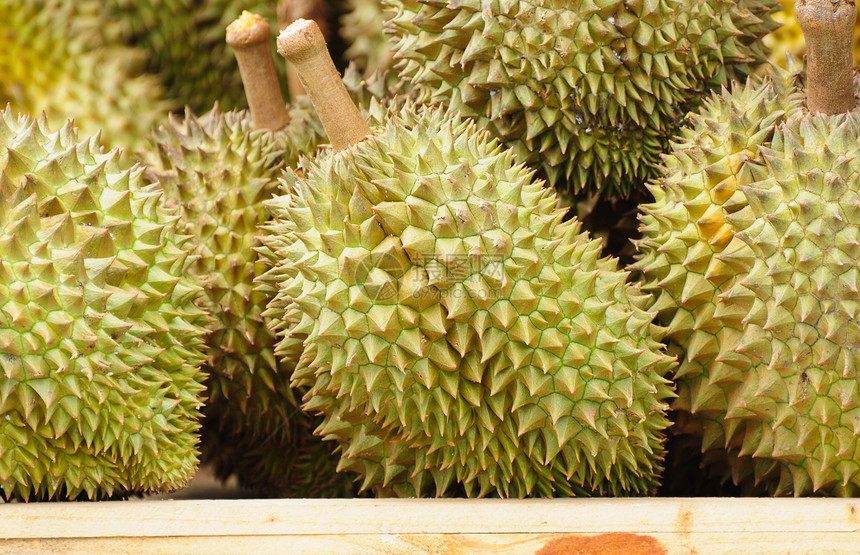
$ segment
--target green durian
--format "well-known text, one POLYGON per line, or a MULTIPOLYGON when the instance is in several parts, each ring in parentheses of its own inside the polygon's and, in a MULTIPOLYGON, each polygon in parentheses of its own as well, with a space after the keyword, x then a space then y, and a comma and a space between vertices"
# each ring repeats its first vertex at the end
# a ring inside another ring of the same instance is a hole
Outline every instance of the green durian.
POLYGON ((275 336, 264 326, 261 313, 271 295, 263 289, 254 290, 253 279, 267 270, 266 260, 259 260, 255 250, 261 246, 259 226, 268 220, 263 202, 277 193, 276 178, 284 168, 295 165, 298 155, 310 152, 327 138, 307 98, 285 108, 270 52, 270 27, 264 18, 246 11, 228 27, 226 35, 249 82, 251 110, 223 112, 217 107, 198 118, 187 107, 185 118, 172 117, 167 125, 155 130, 150 149, 139 154, 148 167, 148 177, 162 185, 168 204, 178 210, 184 230, 192 239, 192 250, 199 258, 189 271, 204 282, 205 306, 213 317, 207 344, 208 398, 204 409, 203 462, 216 462, 221 477, 235 473, 244 486, 263 485, 268 495, 285 495, 297 490, 303 480, 293 483, 300 472, 286 472, 297 465, 290 459, 276 468, 267 462, 280 455, 301 461, 311 442, 321 443, 320 439, 302 437, 308 425, 297 406, 301 394, 293 391, 288 380, 293 366, 278 363, 274 354, 275 336))
POLYGON ((285 167, 295 166, 299 153, 309 152, 325 139, 324 131, 308 106, 295 109, 289 126, 281 131, 253 130, 248 111, 221 112, 217 106, 199 118, 187 111, 184 118, 171 117, 168 125, 157 128, 152 138, 152 149, 140 153, 150 179, 159 182, 164 191, 167 204, 179 210, 185 233, 191 237, 192 252, 198 256, 189 271, 204 281, 207 308, 213 319, 208 338, 209 402, 228 401, 216 411, 243 429, 260 419, 260 413, 270 410, 282 411, 285 418, 293 409, 282 402, 291 398, 288 388, 275 388, 279 366, 273 353, 275 338, 264 325, 260 314, 267 301, 265 292, 253 290, 253 279, 266 271, 266 263, 258 259, 255 249, 260 245, 258 226, 266 223, 267 213, 263 205, 278 189, 277 178, 285 167), (235 410, 243 414, 241 418, 226 414, 235 410))
POLYGON ((401 106, 408 102, 414 102, 417 97, 416 90, 403 81, 392 77, 392 73, 375 72, 369 75, 363 75, 355 64, 350 63, 343 72, 343 82, 352 100, 359 108, 363 114, 368 115, 372 105, 383 104, 393 110, 395 105, 401 106))
POLYGON ((88 0, 0 0, 0 108, 9 105, 16 111, 37 116, 45 111, 52 126, 59 126, 72 116, 84 134, 91 135, 101 130, 103 139, 110 145, 126 147, 132 149, 140 147, 152 126, 175 106, 164 99, 164 92, 155 76, 143 73, 144 52, 124 45, 121 41, 105 39, 104 25, 99 16, 99 3, 88 0))
MULTIPOLYGON (((347 0, 346 13, 340 17, 340 34, 344 41, 349 45, 344 53, 344 57, 358 68, 363 74, 369 76, 376 72, 388 73, 393 64, 393 54, 391 45, 388 38, 385 34, 383 23, 386 15, 382 0, 347 0)), ((396 74, 392 74, 392 79, 396 79, 396 74)))
POLYGON ((860 247, 860 111, 831 116, 807 112, 805 74, 789 55, 787 69, 772 68, 765 74, 710 99, 681 134, 664 164, 664 175, 649 187, 657 201, 643 207, 641 257, 636 266, 645 276, 644 290, 655 294, 654 309, 669 330, 670 352, 681 359, 675 375, 679 395, 674 408, 691 415, 690 431, 698 431, 707 466, 750 492, 783 495, 831 494, 857 496, 860 490, 860 398, 857 363, 860 247))
MULTIPOLYGON (((175 99, 181 105, 189 105, 194 113, 202 113, 210 109, 216 100, 226 110, 246 107, 242 85, 236 61, 227 48, 224 38, 224 28, 244 10, 252 10, 274 23, 276 7, 274 0, 105 0, 101 16, 118 23, 120 37, 128 44, 134 44, 148 53, 147 68, 151 71, 162 75, 169 97, 175 99)), ((283 67, 279 64, 279 71, 283 72, 283 67)))
POLYGON ((460 491, 468 495, 513 497, 583 494, 645 494, 653 491, 662 466, 666 401, 673 393, 664 375, 674 366, 653 337, 652 315, 642 310, 647 300, 610 259, 600 257, 600 244, 580 232, 577 221, 563 221, 554 194, 532 179, 532 171, 513 163, 513 154, 468 120, 409 104, 386 112, 377 103, 370 111, 381 125, 365 140, 342 151, 304 161, 297 173, 287 172, 283 195, 268 202, 275 216, 265 241, 276 266, 260 279, 279 288, 265 315, 281 338, 276 354, 296 363, 293 385, 307 389, 303 409, 323 416, 316 434, 339 444, 340 468, 363 476, 362 488, 378 495, 439 496, 460 491))
POLYGON ((163 207, 159 186, 143 184, 141 167, 124 165, 118 151, 104 152, 97 137, 79 142, 70 122, 57 132, 50 131, 44 118, 35 121, 7 110, 0 112, 0 495, 7 499, 91 499, 174 490, 184 485, 196 471, 199 419, 203 388, 203 337, 208 318, 195 302, 202 288, 186 274, 194 259, 185 248, 186 237, 177 231, 177 218, 163 207))
POLYGON ((439 102, 472 118, 515 150, 519 162, 536 165, 552 186, 572 194, 584 190, 626 195, 657 174, 659 158, 690 109, 697 106, 704 93, 746 75, 768 55, 760 39, 776 27, 771 15, 778 5, 772 0, 599 0, 572 3, 560 0, 385 0, 396 13, 385 25, 396 38, 394 50, 401 76, 424 89, 423 102, 439 102))
MULTIPOLYGON (((204 410, 207 427, 222 435, 209 446, 204 435, 204 458, 221 458, 222 475, 230 464, 251 469, 258 458, 249 450, 237 448, 237 443, 258 447, 269 436, 277 433, 297 409, 298 397, 288 383, 292 366, 278 362, 274 354, 275 338, 263 323, 261 313, 271 295, 263 289, 254 290, 253 279, 267 270, 266 260, 260 260, 255 250, 261 246, 258 227, 268 220, 263 203, 278 191, 277 178, 283 169, 296 165, 298 155, 310 152, 327 138, 306 97, 290 110, 290 123, 280 131, 254 130, 248 111, 221 112, 217 106, 199 118, 187 111, 184 119, 172 117, 168 125, 156 129, 151 150, 141 153, 151 180, 161 182, 168 204, 178 208, 185 233, 192 237, 191 250, 198 257, 188 271, 203 281, 207 309, 213 317, 207 342, 208 399, 204 410), (213 453, 221 444, 227 453, 213 453)), ((286 483, 286 477, 275 471, 239 477, 240 481, 265 483, 270 477, 286 483)), ((277 450, 303 430, 288 425, 278 436, 277 450)))

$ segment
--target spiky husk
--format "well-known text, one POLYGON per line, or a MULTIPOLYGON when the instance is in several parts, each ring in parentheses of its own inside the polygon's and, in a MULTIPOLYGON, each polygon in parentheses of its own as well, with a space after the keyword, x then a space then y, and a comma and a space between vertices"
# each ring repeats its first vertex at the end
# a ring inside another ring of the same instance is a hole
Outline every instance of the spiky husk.
POLYGON ((0 111, 0 446, 0 494, 7 498, 32 499, 95 498, 178 489, 191 478, 197 467, 198 420, 203 388, 203 335, 208 319, 194 301, 202 289, 185 275, 192 260, 184 246, 186 238, 176 232, 176 217, 164 210, 157 185, 144 185, 139 167, 123 167, 117 151, 104 153, 97 137, 79 142, 70 122, 57 133, 49 131, 46 120, 35 121, 0 111))
POLYGON ((287 194, 269 202, 276 218, 271 227, 278 239, 269 246, 281 261, 264 279, 277 284, 279 292, 266 314, 283 337, 277 352, 290 360, 300 353, 292 383, 308 389, 303 409, 323 415, 317 434, 339 443, 340 467, 363 475, 362 489, 381 495, 411 496, 442 495, 461 486, 467 495, 546 496, 595 493, 642 494, 654 491, 663 453, 666 399, 673 395, 664 374, 674 365, 653 338, 652 315, 641 309, 647 301, 610 259, 599 258, 600 244, 580 233, 577 221, 563 222, 554 197, 524 166, 512 164, 513 153, 466 121, 443 112, 407 106, 394 109, 386 126, 357 146, 302 165, 302 179, 288 173, 287 194))
MULTIPOLYGON (((255 249, 261 246, 258 227, 268 220, 263 202, 278 192, 277 178, 283 169, 295 165, 299 155, 309 153, 327 138, 306 97, 290 110, 291 121, 282 131, 253 131, 250 116, 246 111, 222 113, 217 106, 199 118, 188 112, 183 119, 172 117, 168 125, 155 130, 152 149, 141 153, 151 179, 161 182, 168 204, 180 210, 184 230, 192 239, 192 252, 199 257, 188 270, 203 281, 207 308, 213 318, 207 343, 208 395, 205 411, 207 428, 225 436, 217 441, 227 449, 226 453, 211 454, 218 445, 203 443, 205 457, 222 457, 221 474, 232 464, 238 471, 266 465, 250 446, 259 444, 278 431, 297 409, 299 395, 289 387, 290 364, 279 364, 274 354, 275 338, 264 324, 261 314, 272 292, 254 288, 253 280, 268 269, 266 260, 259 260, 255 249), (238 441, 250 450, 237 448, 238 441)), ((265 474, 260 467, 253 477, 239 476, 240 481, 277 479, 280 484, 289 478, 270 468, 265 474)), ((297 438, 300 428, 281 436, 269 447, 281 449, 288 438, 297 444, 305 439, 297 438)))
POLYGON ((669 329, 670 351, 679 355, 677 410, 690 412, 701 433, 705 463, 726 467, 725 476, 749 491, 788 495, 826 494, 853 495, 860 493, 860 400, 856 356, 858 336, 858 264, 860 237, 860 152, 860 113, 836 116, 809 115, 804 108, 803 74, 791 58, 788 70, 776 69, 709 100, 665 161, 665 175, 650 188, 657 201, 643 208, 642 256, 637 265, 646 278, 645 290, 656 293, 655 309, 669 329))
POLYGON ((349 46, 344 53, 344 57, 350 62, 355 64, 362 74, 368 76, 376 72, 387 73, 393 65, 393 53, 389 38, 385 35, 383 23, 387 15, 383 6, 383 0, 347 0, 346 12, 341 18, 340 35, 349 46))
POLYGON ((746 75, 767 56, 760 39, 777 26, 769 15, 776 7, 775 0, 602 0, 572 3, 560 0, 453 1, 441 0, 386 0, 398 13, 385 25, 398 39, 394 48, 401 76, 425 87, 425 102, 440 102, 474 118, 516 151, 519 162, 538 165, 550 183, 573 194, 585 189, 625 195, 655 175, 660 155, 690 109, 697 106, 704 92, 746 75))
MULTIPOLYGON (((169 96, 183 105, 189 105, 194 113, 202 113, 210 108, 215 100, 226 110, 246 107, 241 79, 234 54, 225 43, 225 28, 246 9, 265 17, 275 30, 275 0, 107 0, 102 7, 103 17, 119 22, 119 36, 128 44, 134 44, 148 53, 146 68, 162 76, 169 96)), ((284 64, 275 64, 283 82, 284 64)))
POLYGON ((103 23, 99 18, 99 3, 88 0, 0 0, 0 109, 9 103, 14 110, 36 116, 45 111, 52 126, 59 126, 72 116, 85 135, 101 132, 108 145, 136 148, 141 146, 150 129, 174 105, 163 99, 164 93, 156 76, 143 74, 143 52, 126 46, 119 41, 106 39, 103 23))
POLYGON ((375 72, 369 75, 364 75, 355 64, 350 63, 344 71, 342 80, 353 101, 365 115, 374 103, 388 105, 402 105, 406 102, 417 100, 417 90, 406 82, 400 79, 392 72, 375 72))
MULTIPOLYGON (((779 0, 781 11, 774 14, 774 18, 780 26, 764 38, 764 44, 769 48, 771 53, 769 57, 770 61, 783 67, 786 65, 786 55, 790 54, 799 59, 805 56, 806 46, 802 31, 797 22, 794 12, 795 0, 779 0)), ((860 17, 855 26, 855 30, 853 50, 855 60, 860 59, 860 34, 856 31, 860 30, 860 17)))
MULTIPOLYGON (((589 233, 603 242, 604 254, 617 257, 623 264, 632 263, 635 251, 631 240, 639 238, 637 221, 638 205, 646 200, 653 200, 643 186, 642 190, 634 190, 623 198, 617 194, 604 195, 598 192, 582 191, 574 195, 568 195, 569 191, 559 190, 559 205, 568 209, 568 214, 577 217, 589 233)), ((417 101, 421 98, 421 89, 412 85, 406 80, 399 78, 396 71, 387 70, 370 73, 362 70, 360 65, 352 60, 344 71, 343 80, 354 102, 364 111, 368 110, 373 99, 383 103, 417 101)))

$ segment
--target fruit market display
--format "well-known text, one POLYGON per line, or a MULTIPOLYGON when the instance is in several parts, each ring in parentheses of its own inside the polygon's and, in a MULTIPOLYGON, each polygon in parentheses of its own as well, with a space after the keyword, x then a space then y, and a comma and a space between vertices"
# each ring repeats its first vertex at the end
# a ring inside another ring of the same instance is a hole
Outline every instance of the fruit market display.
POLYGON ((0 299, 0 498, 9 501, 103 500, 179 491, 205 466, 252 497, 536 497, 677 495, 858 496, 860 490, 860 77, 852 67, 857 9, 851 0, 338 0, 108 0, 0 0, 0 299))

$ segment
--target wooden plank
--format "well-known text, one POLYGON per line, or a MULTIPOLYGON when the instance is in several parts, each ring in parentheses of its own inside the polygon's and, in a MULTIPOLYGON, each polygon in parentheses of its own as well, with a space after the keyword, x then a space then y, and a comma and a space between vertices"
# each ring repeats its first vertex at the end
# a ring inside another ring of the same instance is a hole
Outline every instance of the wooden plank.
POLYGON ((0 504, 0 552, 21 553, 69 552, 218 553, 279 552, 302 553, 548 553, 717 553, 740 547, 749 553, 786 552, 860 552, 860 499, 741 499, 719 498, 681 499, 637 498, 633 499, 435 500, 358 499, 354 500, 152 500, 133 502, 0 504))
POLYGON ((125 502, 0 504, 0 538, 116 537, 129 535, 129 530, 140 536, 192 536, 345 534, 461 533, 551 533, 758 532, 856 532, 860 526, 860 499, 658 498, 537 499, 517 500, 479 499, 379 499, 175 500, 125 502))
POLYGON ((809 553, 817 555, 829 553, 856 554, 860 549, 856 535, 844 533, 821 533, 770 535, 757 533, 697 533, 683 539, 674 534, 660 533, 645 535, 612 533, 595 535, 551 534, 454 534, 330 535, 186 537, 137 537, 44 539, 0 541, 0 554, 35 555, 62 553, 69 555, 112 554, 204 554, 245 555, 249 553, 289 553, 293 555, 335 554, 340 555, 440 555, 472 555, 478 553, 561 555, 593 553, 627 555, 696 554, 700 555, 742 552, 746 555, 809 553))

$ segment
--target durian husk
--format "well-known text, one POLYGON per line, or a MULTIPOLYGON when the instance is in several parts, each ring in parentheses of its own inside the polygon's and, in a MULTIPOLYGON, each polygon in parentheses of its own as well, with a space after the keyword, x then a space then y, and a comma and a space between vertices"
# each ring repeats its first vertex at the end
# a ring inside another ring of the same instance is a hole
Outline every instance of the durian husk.
POLYGON ((198 463, 198 431, 203 392, 203 344, 208 318, 196 302, 203 289, 187 272, 195 259, 187 249, 188 238, 178 229, 176 216, 164 207, 158 185, 144 183, 141 167, 126 164, 119 151, 105 151, 98 137, 79 140, 71 121, 54 133, 43 116, 38 122, 7 110, 0 112, 0 393, 0 497, 23 500, 101 499, 177 490, 192 478, 198 463))
POLYGON ((347 0, 346 13, 340 17, 340 35, 348 45, 344 55, 347 61, 354 64, 363 75, 368 76, 378 72, 385 73, 392 68, 394 61, 392 47, 389 40, 384 31, 383 21, 387 16, 383 0, 347 0))
MULTIPOLYGON (((854 361, 858 337, 857 304, 860 299, 854 284, 860 238, 859 111, 833 116, 806 112, 802 67, 789 56, 786 69, 776 68, 709 99, 664 160, 664 176, 650 187, 656 202, 642 207, 643 238, 636 268, 644 274, 644 290, 655 294, 651 309, 668 329, 669 354, 677 355, 680 363, 675 375, 679 396, 673 408, 690 416, 691 432, 700 439, 704 465, 750 494, 854 496, 860 494, 860 382, 854 361)), ((855 90, 860 90, 860 78, 855 78, 855 90)))
MULTIPOLYGON (((253 11, 268 20, 275 29, 276 2, 272 0, 104 0, 101 17, 117 23, 115 33, 127 44, 133 44, 147 53, 147 69, 162 76, 169 97, 175 100, 179 106, 188 105, 194 113, 203 113, 212 107, 213 102, 218 102, 222 109, 229 110, 247 107, 237 63, 225 42, 225 28, 245 10, 253 11)), ((282 83, 284 78, 283 64, 276 64, 282 83)))
POLYGON ((441 109, 428 110, 409 103, 387 110, 372 102, 370 112, 376 134, 348 149, 304 162, 297 173, 285 173, 284 194, 268 202, 275 218, 264 241, 275 265, 261 280, 279 290, 264 314, 280 339, 275 354, 296 363, 293 386, 307 388, 302 408, 323 418, 315 433, 336 444, 341 468, 361 475, 361 489, 382 496, 555 496, 599 494, 645 494, 654 492, 663 454, 666 400, 674 394, 664 375, 673 365, 652 334, 660 334, 642 308, 647 301, 610 259, 599 258, 600 244, 580 232, 577 221, 563 222, 553 194, 531 178, 532 171, 513 163, 513 154, 470 123, 441 109), (500 259, 496 274, 487 265, 491 255, 500 259))
POLYGON ((520 0, 490 3, 479 0, 388 0, 397 13, 385 24, 396 40, 394 48, 400 76, 423 90, 422 103, 441 103, 472 118, 516 151, 519 162, 534 165, 551 185, 571 196, 583 192, 626 196, 657 175, 661 152, 666 152, 676 131, 685 124, 685 114, 696 108, 709 91, 750 74, 768 55, 761 38, 777 26, 770 15, 777 7, 775 0, 682 0, 570 2, 551 0, 520 0))
POLYGON ((111 23, 100 18, 100 3, 93 0, 0 0, 0 109, 8 104, 15 110, 36 117, 45 112, 51 125, 57 127, 72 117, 84 135, 92 135, 100 131, 105 144, 133 149, 142 147, 151 127, 176 105, 165 99, 165 93, 156 76, 144 73, 145 55, 143 51, 126 45, 115 37, 111 38, 111 23))
MULTIPOLYGON (((308 154, 327 138, 306 97, 290 109, 290 123, 279 131, 254 130, 248 111, 222 112, 218 106, 198 118, 188 110, 184 118, 172 117, 169 124, 155 130, 152 149, 141 153, 151 180, 161 182, 168 204, 179 211, 185 232, 192 237, 194 253, 199 257, 189 270, 203 281, 207 308, 213 318, 207 343, 208 397, 205 409, 204 461, 216 460, 217 474, 225 479, 235 473, 241 485, 268 496, 313 496, 323 492, 301 490, 304 471, 312 473, 313 467, 302 467, 311 453, 323 455, 327 446, 319 448, 320 439, 302 436, 308 428, 303 415, 295 416, 300 395, 289 386, 292 363, 279 363, 274 355, 275 337, 263 323, 262 312, 272 293, 254 286, 255 277, 268 271, 266 259, 259 259, 256 250, 262 246, 259 227, 269 218, 263 203, 278 191, 277 178, 285 168, 295 165, 299 156, 308 154)), ((321 474, 318 482, 307 480, 307 486, 324 485, 321 474)), ((321 470, 326 461, 319 460, 321 470)))
MULTIPOLYGON (((304 413, 297 405, 291 405, 292 410, 286 418, 274 411, 264 414, 256 425, 267 432, 259 433, 242 430, 234 433, 212 426, 217 420, 205 420, 202 434, 204 446, 203 462, 212 464, 218 478, 224 482, 235 476, 239 485, 249 496, 271 498, 351 498, 357 495, 357 486, 353 473, 337 471, 338 458, 332 454, 333 445, 312 434, 320 420, 304 413)), ((282 387, 289 388, 289 376, 282 387)))

